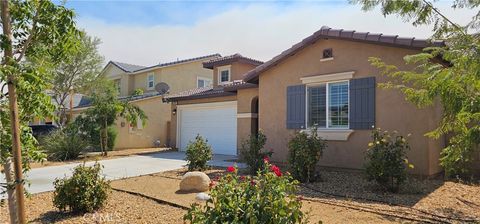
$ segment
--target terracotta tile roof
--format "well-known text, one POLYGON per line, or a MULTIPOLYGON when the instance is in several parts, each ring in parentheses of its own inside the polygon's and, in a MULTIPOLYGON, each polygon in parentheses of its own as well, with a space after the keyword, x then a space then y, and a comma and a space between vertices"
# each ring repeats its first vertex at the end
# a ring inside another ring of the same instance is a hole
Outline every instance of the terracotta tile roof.
POLYGON ((248 83, 242 80, 234 80, 233 82, 223 85, 224 91, 230 92, 231 91, 235 91, 239 89, 256 88, 258 87, 258 85, 250 83, 248 83))
POLYGON ((243 56, 242 55, 237 53, 237 54, 226 56, 214 59, 211 60, 203 63, 203 67, 206 68, 213 69, 214 66, 217 66, 226 65, 236 61, 240 61, 246 63, 257 65, 257 66, 264 63, 263 62, 258 60, 243 56))
POLYGON ((323 26, 320 30, 284 51, 270 60, 250 71, 245 74, 243 80, 247 82, 255 82, 261 72, 265 71, 279 63, 283 60, 321 39, 338 39, 384 45, 405 48, 416 49, 420 50, 429 46, 445 46, 444 41, 432 41, 425 39, 417 39, 413 37, 400 37, 397 35, 388 35, 365 32, 358 32, 353 30, 333 29, 326 26, 323 26))
POLYGON ((203 87, 189 90, 181 92, 175 94, 171 94, 167 96, 163 97, 163 101, 166 102, 171 102, 183 100, 186 100, 202 98, 214 97, 225 96, 235 95, 236 93, 229 92, 225 91, 224 90, 223 86, 219 86, 214 88, 212 87, 203 87))

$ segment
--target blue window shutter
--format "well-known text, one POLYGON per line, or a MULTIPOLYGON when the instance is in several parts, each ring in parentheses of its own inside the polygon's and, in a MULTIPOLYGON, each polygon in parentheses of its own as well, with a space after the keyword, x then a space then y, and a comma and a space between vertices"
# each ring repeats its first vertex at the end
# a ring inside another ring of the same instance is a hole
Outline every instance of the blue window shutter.
POLYGON ((305 127, 306 107, 306 85, 296 85, 294 86, 287 86, 287 116, 286 123, 287 129, 302 129, 305 127))
POLYGON ((376 85, 375 81, 375 77, 366 77, 368 78, 351 79, 349 84, 350 96, 350 111, 349 115, 350 119, 350 129, 373 129, 375 126, 375 89, 376 85))

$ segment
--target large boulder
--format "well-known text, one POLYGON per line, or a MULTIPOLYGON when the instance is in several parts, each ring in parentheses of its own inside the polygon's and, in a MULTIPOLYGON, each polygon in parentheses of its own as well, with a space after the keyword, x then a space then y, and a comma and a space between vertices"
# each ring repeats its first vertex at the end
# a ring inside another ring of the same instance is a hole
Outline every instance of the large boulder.
POLYGON ((183 176, 181 181, 180 184, 180 191, 189 192, 204 192, 209 190, 210 179, 206 174, 202 172, 195 171, 193 172, 188 172, 183 176))

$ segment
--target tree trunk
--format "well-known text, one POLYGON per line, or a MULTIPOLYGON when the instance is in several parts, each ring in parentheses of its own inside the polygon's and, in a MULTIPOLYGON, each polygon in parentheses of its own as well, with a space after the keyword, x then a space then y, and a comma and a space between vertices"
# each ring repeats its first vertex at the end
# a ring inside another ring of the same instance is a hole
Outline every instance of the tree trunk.
MULTIPOLYGON (((10 73, 7 78, 9 101, 10 118, 12 137, 12 147, 14 167, 15 177, 15 185, 17 216, 17 222, 21 224, 27 223, 26 222, 24 199, 23 174, 22 166, 20 134, 20 128, 16 87, 15 84, 17 82, 15 75, 10 73)), ((13 56, 12 36, 10 15, 9 6, 9 1, 1 1, 1 19, 4 37, 4 64, 9 65, 15 60, 13 56)))
POLYGON ((14 186, 10 185, 14 183, 13 167, 12 166, 11 158, 7 158, 4 164, 4 169, 5 177, 7 184, 7 194, 8 206, 10 218, 10 223, 15 224, 13 223, 17 223, 16 221, 17 217, 17 213, 15 203, 15 195, 14 186))
POLYGON ((104 152, 104 156, 107 156, 108 152, 107 153, 108 149, 108 127, 107 122, 105 119, 104 128, 104 135, 105 137, 104 142, 104 146, 105 150, 104 152))

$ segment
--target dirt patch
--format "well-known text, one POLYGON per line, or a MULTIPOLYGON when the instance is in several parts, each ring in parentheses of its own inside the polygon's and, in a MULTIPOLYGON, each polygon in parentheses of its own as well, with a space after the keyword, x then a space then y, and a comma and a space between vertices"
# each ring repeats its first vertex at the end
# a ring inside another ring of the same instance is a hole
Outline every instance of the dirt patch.
MULTIPOLYGON (((27 217, 29 223, 183 223, 183 216, 186 211, 182 209, 177 208, 167 205, 157 203, 151 200, 121 192, 112 191, 105 207, 95 213, 79 214, 72 214, 60 212, 53 206, 52 199, 53 193, 49 192, 47 193, 37 194, 26 200, 27 217)), ((8 211, 6 206, 0 208, 0 223, 9 223, 8 211)))
POLYGON ((74 163, 78 163, 91 161, 102 160, 114 159, 124 157, 136 155, 148 154, 151 153, 162 152, 170 150, 170 148, 141 148, 137 149, 125 149, 119 150, 109 151, 107 156, 103 156, 95 154, 87 154, 84 158, 80 158, 75 160, 63 161, 45 161, 41 163, 30 163, 31 168, 37 168, 49 166, 55 166, 69 164, 74 163))

